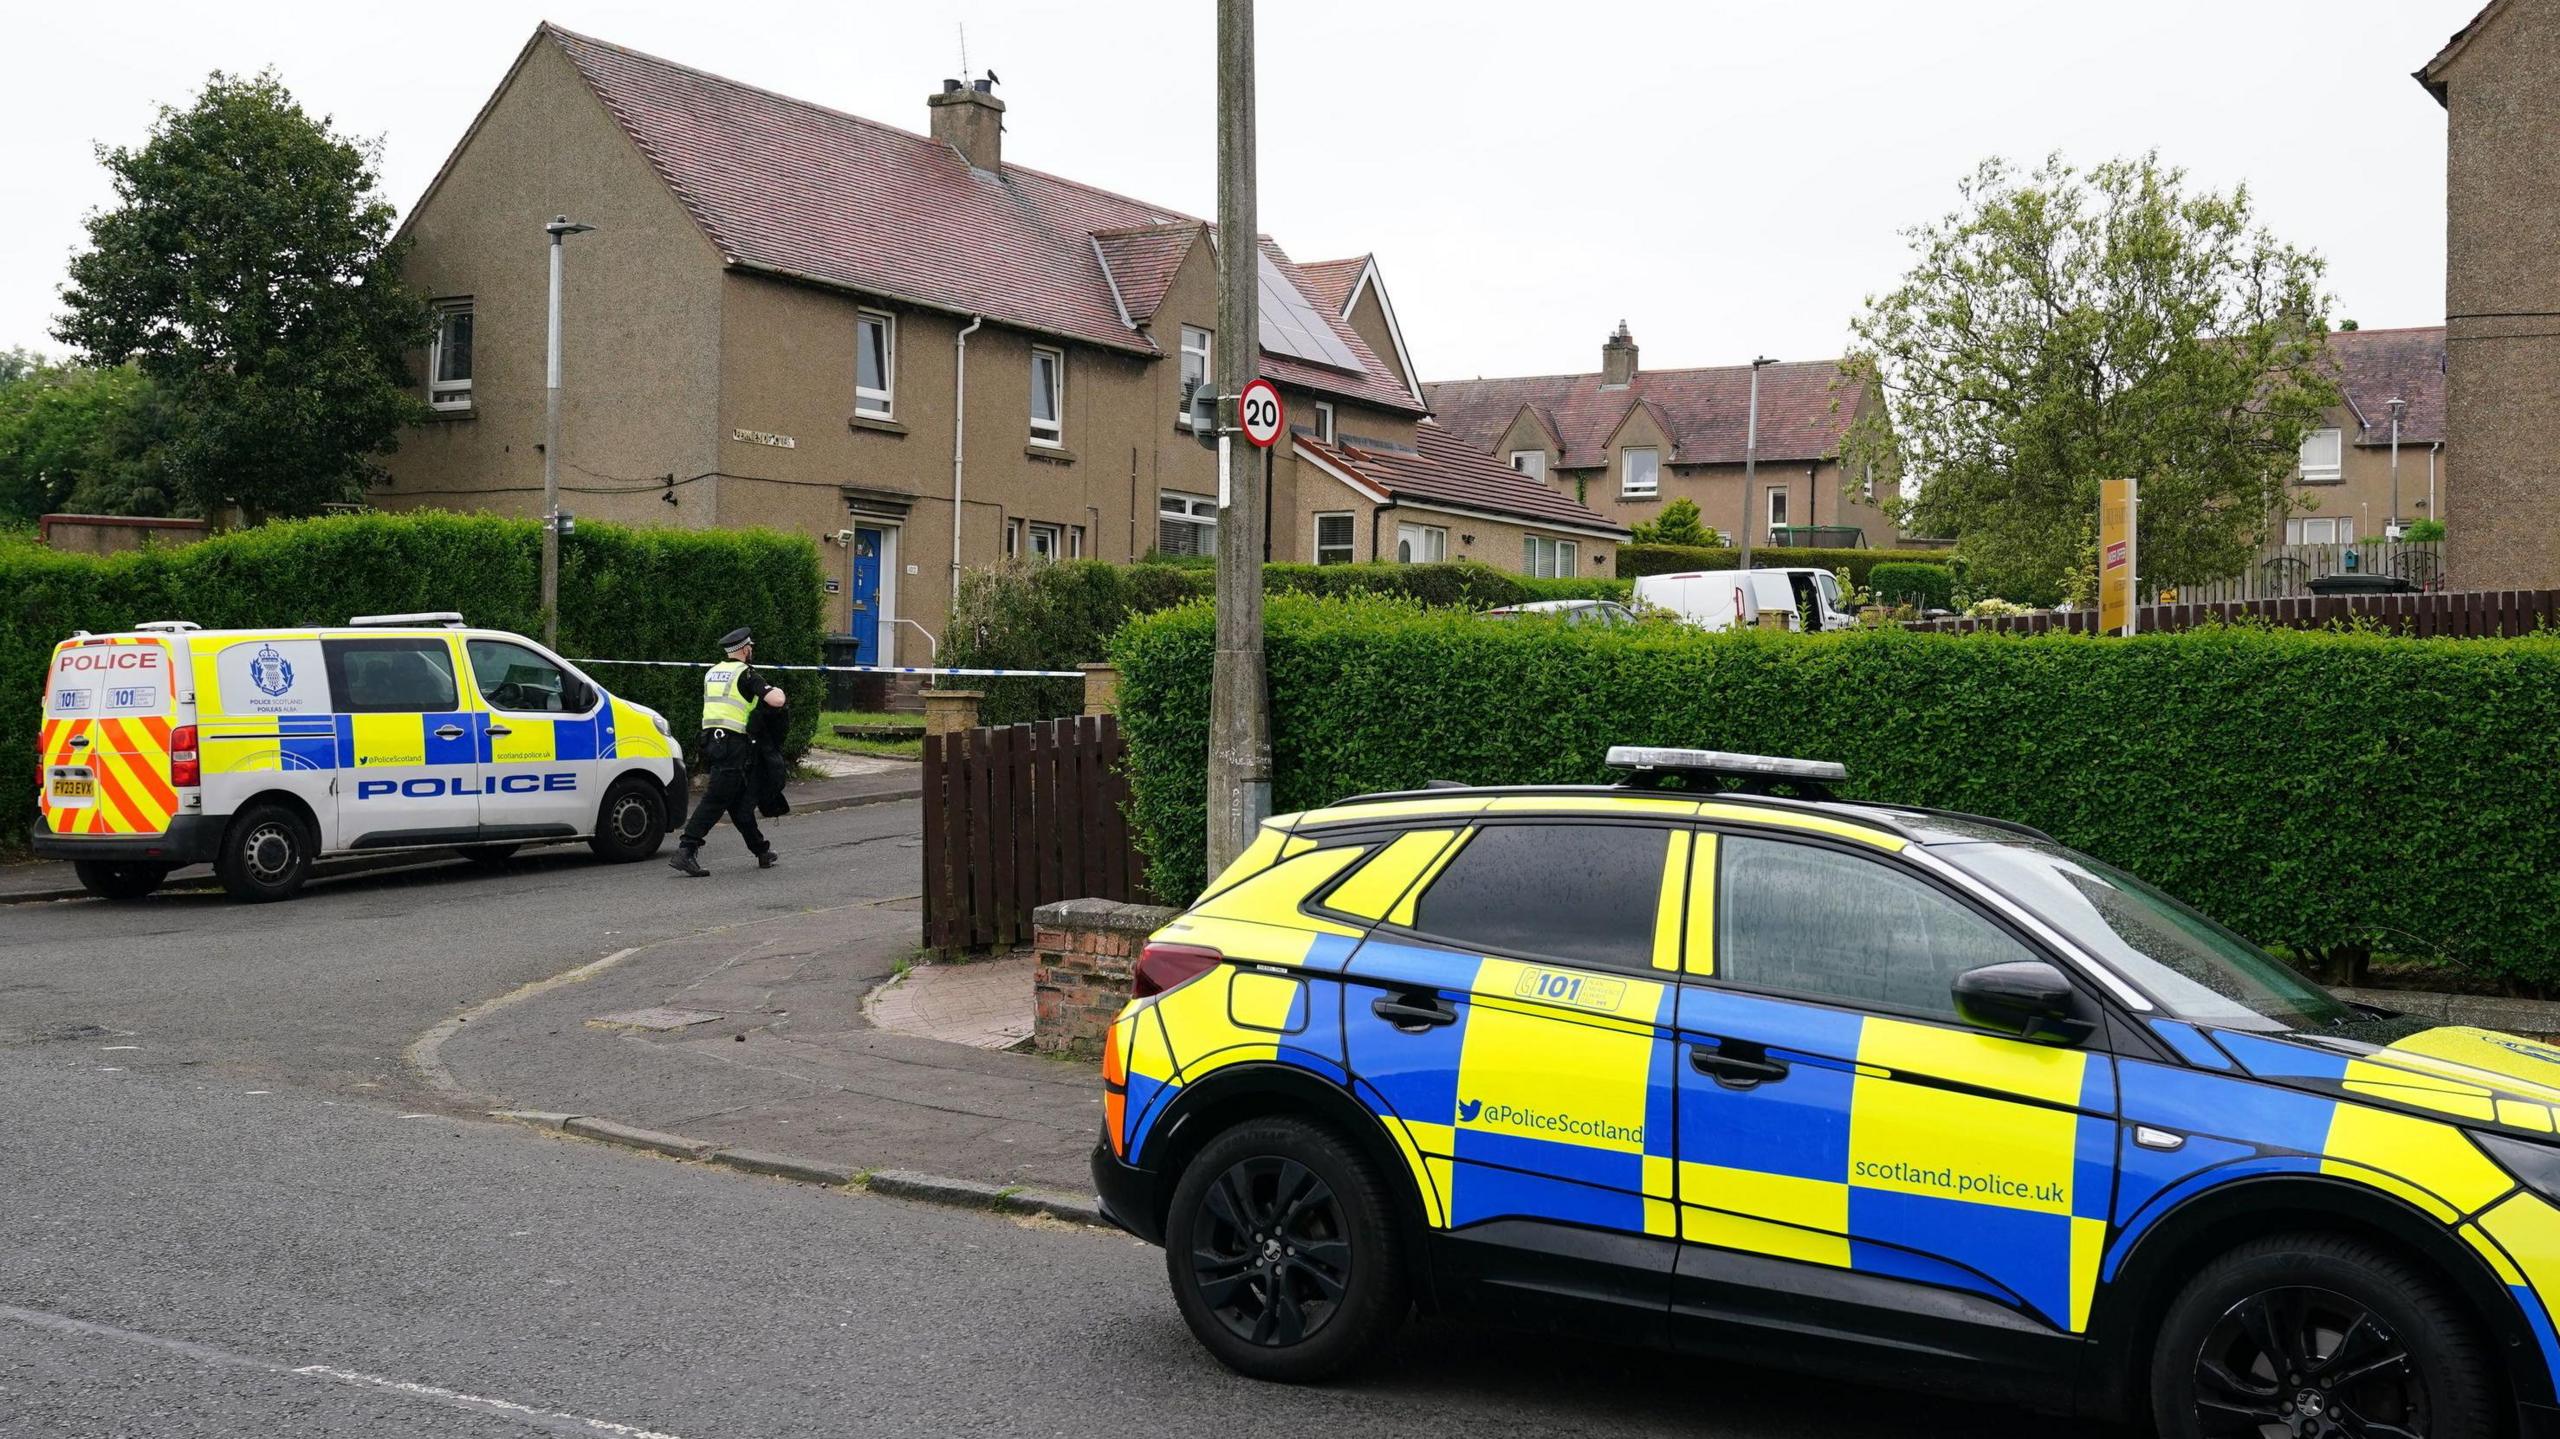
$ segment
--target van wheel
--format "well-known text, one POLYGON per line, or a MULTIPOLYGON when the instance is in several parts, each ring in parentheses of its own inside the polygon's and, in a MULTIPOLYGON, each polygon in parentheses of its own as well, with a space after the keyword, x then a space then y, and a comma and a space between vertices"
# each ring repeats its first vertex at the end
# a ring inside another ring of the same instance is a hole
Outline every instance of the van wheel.
POLYGON ((602 801, 590 847, 597 856, 609 862, 626 863, 648 859, 660 849, 668 826, 658 785, 643 776, 630 775, 610 785, 602 801))
POLYGON ((2294 1234, 2253 1241, 2207 1265, 2169 1305, 2155 1347, 2151 1389, 2157 1432, 2176 1439, 2286 1432, 2302 1436, 2406 1435, 2413 1439, 2487 1439, 2497 1433, 2497 1383, 2487 1351, 2456 1300, 2420 1270, 2385 1250, 2341 1235, 2294 1234))
POLYGON ((81 861, 74 864, 75 874, 84 888, 97 897, 111 901, 124 901, 142 898, 158 889, 170 871, 167 865, 95 861, 81 861))
POLYGON ((1186 1168, 1171 1200, 1165 1242, 1168 1270, 1180 1312, 1199 1341, 1230 1368, 1252 1377, 1298 1383, 1337 1375, 1377 1356, 1410 1308, 1402 1239, 1385 1185, 1366 1158, 1331 1132, 1301 1120, 1254 1120, 1215 1138, 1186 1168))
POLYGON ((227 831, 215 867, 223 887, 235 900, 263 902, 285 899, 300 891, 310 874, 316 843, 302 817, 290 808, 272 802, 253 805, 238 815, 227 831))

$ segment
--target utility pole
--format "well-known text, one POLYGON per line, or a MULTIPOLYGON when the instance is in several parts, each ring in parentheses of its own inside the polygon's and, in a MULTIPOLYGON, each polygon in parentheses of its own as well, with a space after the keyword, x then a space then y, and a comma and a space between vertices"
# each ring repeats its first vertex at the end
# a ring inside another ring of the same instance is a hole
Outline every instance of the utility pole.
POLYGON ((1219 490, 1215 611, 1216 631, 1207 785, 1207 875, 1214 877, 1248 846, 1271 809, 1271 751, 1263 618, 1263 466, 1237 456, 1238 396, 1258 371, 1259 344, 1253 0, 1218 0, 1218 249, 1221 289, 1218 332, 1214 342, 1219 490))
POLYGON ((1742 527, 1740 531, 1738 567, 1746 571, 1751 568, 1753 501, 1756 487, 1757 411, 1761 369, 1776 362, 1768 357, 1758 357, 1751 362, 1746 443, 1746 469, 1742 492, 1742 527))
POLYGON ((540 600, 544 644, 557 648, 558 590, 560 525, 558 468, 561 440, 562 364, 563 242, 566 236, 594 230, 594 226, 571 221, 563 213, 544 226, 549 238, 549 271, 546 426, 544 448, 544 503, 541 551, 540 600))
POLYGON ((2398 472, 2399 445, 2402 415, 2407 403, 2404 398, 2396 396, 2386 402, 2391 418, 2390 472, 2392 503, 2391 533, 2389 537, 2396 541, 2401 533, 2400 515, 2401 511, 2398 472))

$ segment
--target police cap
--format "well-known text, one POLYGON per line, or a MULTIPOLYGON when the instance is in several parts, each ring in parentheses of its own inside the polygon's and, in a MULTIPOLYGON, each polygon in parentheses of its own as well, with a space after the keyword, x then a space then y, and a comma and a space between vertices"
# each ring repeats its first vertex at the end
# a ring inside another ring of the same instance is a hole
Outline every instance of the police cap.
POLYGON ((752 645, 755 639, 750 628, 741 627, 731 631, 720 640, 720 647, 724 652, 733 651, 743 646, 752 645))

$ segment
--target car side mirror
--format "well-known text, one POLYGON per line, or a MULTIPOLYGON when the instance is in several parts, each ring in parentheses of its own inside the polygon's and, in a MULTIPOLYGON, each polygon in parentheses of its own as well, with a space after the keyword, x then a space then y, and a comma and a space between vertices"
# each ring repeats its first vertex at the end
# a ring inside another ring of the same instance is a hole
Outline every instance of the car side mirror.
POLYGON ((2046 961, 2019 961, 1982 966, 1957 975, 1950 988, 1960 1018, 1976 1027, 2041 1043, 2076 1044, 2086 1039, 2096 1027, 2092 1007, 2064 973, 2046 961))
POLYGON ((566 680, 561 702, 563 712, 569 714, 583 714, 594 704, 596 696, 589 685, 573 676, 566 680))

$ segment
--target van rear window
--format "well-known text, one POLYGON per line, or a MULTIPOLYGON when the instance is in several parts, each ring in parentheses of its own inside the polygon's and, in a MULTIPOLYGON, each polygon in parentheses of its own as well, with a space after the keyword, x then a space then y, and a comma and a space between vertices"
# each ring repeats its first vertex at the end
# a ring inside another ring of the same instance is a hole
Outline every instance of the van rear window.
POLYGON ((137 643, 68 645, 57 650, 45 685, 44 712, 49 719, 105 719, 168 715, 173 697, 167 651, 159 641, 137 643))

